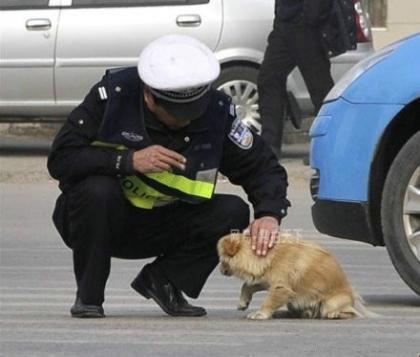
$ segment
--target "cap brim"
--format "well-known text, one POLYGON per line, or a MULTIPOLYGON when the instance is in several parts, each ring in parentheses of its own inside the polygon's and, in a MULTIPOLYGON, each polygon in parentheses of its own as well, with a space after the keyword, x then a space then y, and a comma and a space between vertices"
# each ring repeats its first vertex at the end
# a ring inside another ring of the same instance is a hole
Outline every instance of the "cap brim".
POLYGON ((176 103, 160 98, 159 99, 159 104, 171 115, 175 118, 179 120, 183 120, 187 121, 196 119, 202 116, 206 112, 209 105, 211 95, 209 91, 198 99, 191 102, 185 103, 176 103))

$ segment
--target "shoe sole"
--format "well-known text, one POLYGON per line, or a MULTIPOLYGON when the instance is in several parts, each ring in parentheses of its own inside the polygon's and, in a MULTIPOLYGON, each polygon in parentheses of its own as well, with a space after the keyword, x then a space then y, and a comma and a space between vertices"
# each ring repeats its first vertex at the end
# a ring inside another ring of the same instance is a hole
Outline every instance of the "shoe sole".
POLYGON ((71 316, 75 318, 104 318, 105 316, 106 315, 102 314, 95 312, 85 312, 75 313, 71 312, 71 316))
POLYGON ((205 310, 201 313, 194 313, 190 314, 180 313, 175 313, 166 309, 166 307, 160 303, 159 299, 157 299, 153 293, 148 289, 144 289, 143 287, 137 286, 132 282, 131 286, 134 290, 147 299, 153 299, 164 312, 171 316, 178 317, 196 317, 203 316, 207 314, 205 310))

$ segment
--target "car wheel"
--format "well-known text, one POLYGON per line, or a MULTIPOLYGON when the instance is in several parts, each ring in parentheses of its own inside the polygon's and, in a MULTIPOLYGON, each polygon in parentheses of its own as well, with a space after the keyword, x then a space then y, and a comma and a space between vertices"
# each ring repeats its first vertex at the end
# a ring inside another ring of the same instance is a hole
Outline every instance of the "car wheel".
POLYGON ((398 154, 393 163, 386 178, 383 194, 381 210, 381 217, 385 243, 392 262, 401 277, 416 293, 420 295, 420 149, 420 131, 407 142, 398 154))
POLYGON ((260 135, 261 131, 261 127, 260 116, 258 110, 258 96, 257 85, 258 69, 247 66, 235 66, 222 69, 221 74, 215 84, 215 88, 224 92, 228 95, 232 97, 232 103, 235 104, 237 116, 245 123, 249 126, 253 127, 260 135))

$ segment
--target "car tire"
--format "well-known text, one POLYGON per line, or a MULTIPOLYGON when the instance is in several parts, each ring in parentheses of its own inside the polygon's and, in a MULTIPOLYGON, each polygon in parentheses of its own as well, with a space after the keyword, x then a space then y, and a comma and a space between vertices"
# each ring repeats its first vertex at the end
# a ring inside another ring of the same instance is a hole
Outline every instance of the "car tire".
POLYGON ((385 184, 382 198, 381 209, 381 218, 385 244, 392 262, 398 273, 411 289, 420 295, 420 209, 419 205, 420 199, 420 132, 417 132, 403 147, 394 160, 388 173, 385 184))
POLYGON ((261 133, 261 125, 260 116, 258 110, 258 94, 257 87, 258 69, 250 66, 240 65, 223 68, 219 77, 214 84, 215 88, 222 91, 231 97, 232 97, 232 103, 235 104, 237 116, 245 123, 249 126, 253 127, 258 133, 261 133))

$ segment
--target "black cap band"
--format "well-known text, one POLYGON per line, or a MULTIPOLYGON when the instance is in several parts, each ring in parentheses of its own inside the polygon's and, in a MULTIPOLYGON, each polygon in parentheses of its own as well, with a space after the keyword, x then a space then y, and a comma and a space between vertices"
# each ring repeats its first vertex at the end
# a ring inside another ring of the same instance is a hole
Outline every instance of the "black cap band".
POLYGON ((190 88, 183 90, 174 91, 162 90, 158 90, 150 87, 150 90, 154 96, 163 100, 175 103, 183 104, 187 104, 195 101, 199 99, 204 96, 211 86, 209 83, 208 85, 195 88, 190 88))

